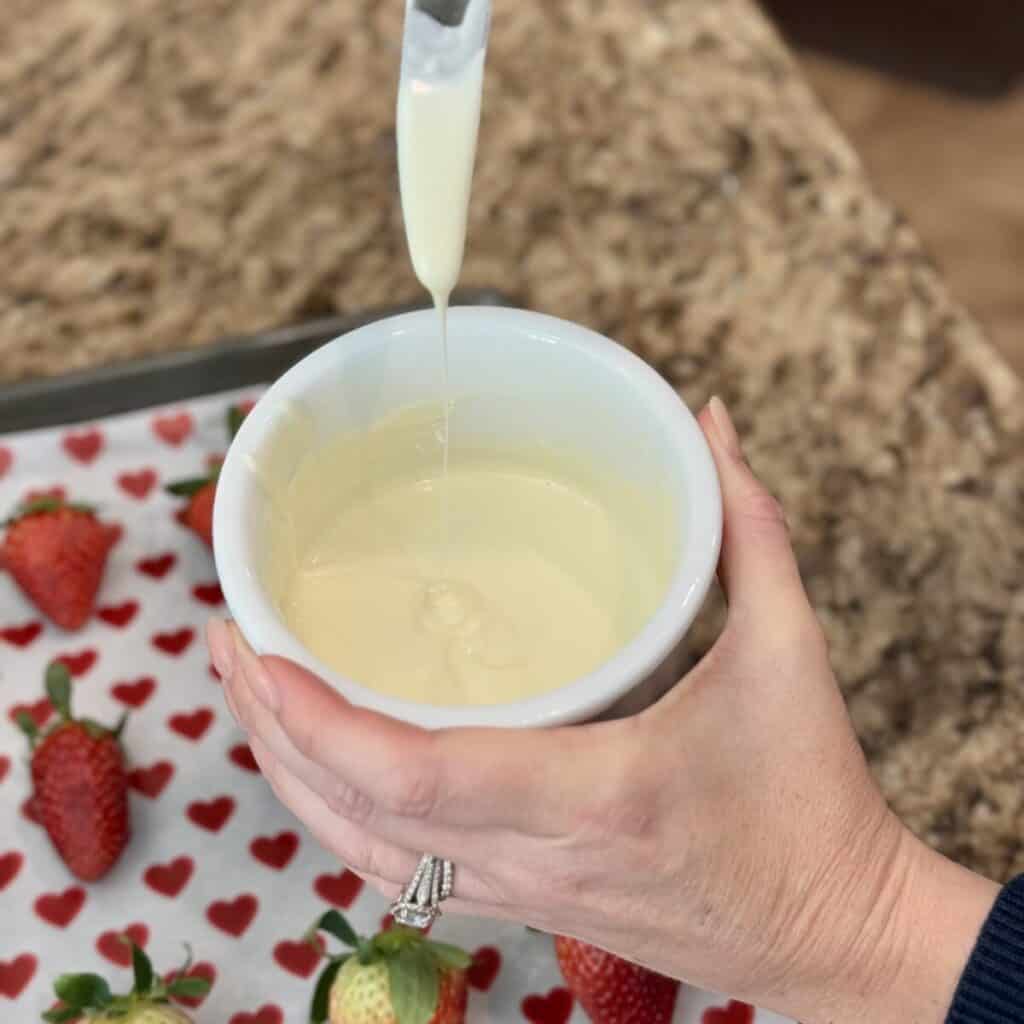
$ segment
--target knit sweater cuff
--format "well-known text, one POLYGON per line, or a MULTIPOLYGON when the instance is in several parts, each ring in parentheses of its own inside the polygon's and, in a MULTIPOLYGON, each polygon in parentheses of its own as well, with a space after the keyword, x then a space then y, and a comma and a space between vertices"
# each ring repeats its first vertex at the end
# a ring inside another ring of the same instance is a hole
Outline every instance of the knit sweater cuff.
POLYGON ((1024 874, 1003 888, 978 938, 976 945, 959 982, 946 1024, 1024 1024, 1024 874))

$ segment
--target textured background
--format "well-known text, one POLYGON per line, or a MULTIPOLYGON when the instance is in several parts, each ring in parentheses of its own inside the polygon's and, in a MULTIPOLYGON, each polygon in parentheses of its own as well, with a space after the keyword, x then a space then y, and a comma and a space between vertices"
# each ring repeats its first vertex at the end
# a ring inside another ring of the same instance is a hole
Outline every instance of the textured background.
MULTIPOLYGON (((777 37, 747 0, 656 0, 640 5, 522 0, 499 9, 494 28, 464 283, 503 286, 527 305, 603 329, 650 359, 694 406, 717 390, 733 405, 755 466, 786 504, 809 588, 823 617, 860 735, 891 801, 914 828, 948 852, 999 877, 1024 869, 1024 730, 1024 520, 1024 410, 1020 383, 947 293, 910 230, 874 192, 857 158, 810 94, 777 37)), ((5 0, 0 21, 0 378, 53 372, 340 309, 354 309, 415 295, 396 203, 392 123, 401 4, 356 0, 134 0, 5 0)), ((706 644, 713 615, 694 639, 706 644)))

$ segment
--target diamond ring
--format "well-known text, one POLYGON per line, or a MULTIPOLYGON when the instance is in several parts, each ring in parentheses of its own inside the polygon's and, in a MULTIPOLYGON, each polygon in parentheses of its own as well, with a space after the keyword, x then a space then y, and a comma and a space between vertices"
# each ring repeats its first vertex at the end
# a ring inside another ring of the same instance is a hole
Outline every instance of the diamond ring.
POLYGON ((390 913, 397 923, 421 930, 429 927, 441 914, 440 902, 451 896, 454 882, 454 865, 450 860, 438 858, 425 853, 421 858, 413 877, 390 907, 390 913))

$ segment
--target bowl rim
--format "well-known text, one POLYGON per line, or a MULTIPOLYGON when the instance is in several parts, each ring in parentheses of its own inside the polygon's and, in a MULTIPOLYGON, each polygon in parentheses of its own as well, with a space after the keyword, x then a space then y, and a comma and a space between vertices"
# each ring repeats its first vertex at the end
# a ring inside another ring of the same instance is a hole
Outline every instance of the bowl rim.
POLYGON ((338 361, 422 327, 424 320, 436 323, 434 310, 420 310, 375 321, 330 341, 294 365, 267 389, 240 427, 221 468, 214 511, 214 557, 227 608, 242 633, 258 653, 285 657, 320 676, 353 703, 423 727, 495 726, 504 727, 552 726, 582 721, 601 713, 650 676, 674 651, 702 605, 716 572, 722 533, 721 491, 712 455, 697 420, 671 386, 652 367, 618 343, 586 327, 547 315, 513 308, 452 307, 449 314, 452 327, 491 328, 500 322, 502 330, 573 349, 620 374, 644 394, 644 403, 686 463, 687 499, 682 510, 682 547, 665 594, 654 613, 632 639, 591 672, 554 690, 521 701, 491 705, 431 705, 392 697, 355 682, 323 663, 296 638, 275 610, 244 556, 248 545, 243 504, 258 492, 246 462, 266 441, 286 403, 266 398, 297 399, 338 361))

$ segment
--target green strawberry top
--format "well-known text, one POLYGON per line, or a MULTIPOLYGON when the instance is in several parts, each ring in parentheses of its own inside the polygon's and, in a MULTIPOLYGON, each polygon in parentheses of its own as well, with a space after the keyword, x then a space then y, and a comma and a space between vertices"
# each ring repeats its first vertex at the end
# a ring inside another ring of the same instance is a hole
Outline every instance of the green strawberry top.
POLYGON ((168 1004, 171 997, 201 998, 209 991, 210 983, 206 978, 186 976, 191 964, 191 954, 170 982, 166 983, 155 975, 149 958, 142 949, 126 937, 122 940, 131 946, 134 981, 132 991, 125 995, 113 995, 104 978, 94 974, 66 974, 59 977, 53 986, 61 1005, 42 1014, 43 1020, 56 1024, 83 1018, 97 1022, 118 1022, 122 1024, 188 1024, 188 1017, 168 1004))
POLYGON ((331 909, 318 919, 307 938, 319 950, 316 932, 323 931, 339 940, 350 950, 329 958, 315 989, 310 1014, 311 1024, 321 1024, 328 1020, 332 989, 340 971, 348 964, 357 963, 375 974, 383 969, 386 973, 393 1014, 398 1024, 428 1024, 438 1008, 443 971, 464 970, 472 964, 470 955, 456 946, 431 940, 422 932, 395 924, 369 940, 359 936, 340 912, 331 909))

